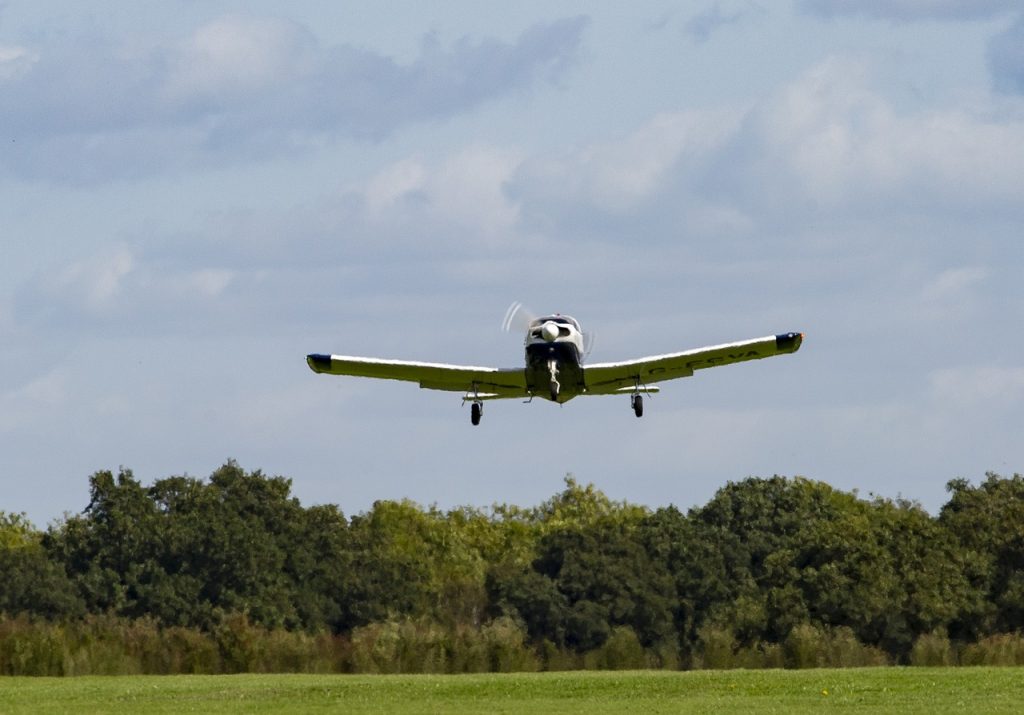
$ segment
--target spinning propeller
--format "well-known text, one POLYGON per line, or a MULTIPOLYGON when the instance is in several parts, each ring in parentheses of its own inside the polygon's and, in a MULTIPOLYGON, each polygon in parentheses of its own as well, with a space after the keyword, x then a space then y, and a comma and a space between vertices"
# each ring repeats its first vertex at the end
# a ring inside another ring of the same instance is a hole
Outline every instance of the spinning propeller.
POLYGON ((514 329, 518 332, 525 332, 529 327, 530 323, 538 317, 532 311, 527 308, 519 301, 514 301, 507 309, 502 325, 503 331, 510 332, 514 329))

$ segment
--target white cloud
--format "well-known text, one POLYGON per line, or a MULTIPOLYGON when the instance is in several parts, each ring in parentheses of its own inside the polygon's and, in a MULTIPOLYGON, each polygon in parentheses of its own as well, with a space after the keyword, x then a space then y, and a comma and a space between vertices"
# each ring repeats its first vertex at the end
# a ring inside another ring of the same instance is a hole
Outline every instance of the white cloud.
POLYGON ((963 301, 969 294, 973 287, 987 279, 990 274, 989 269, 975 266, 950 269, 942 272, 923 287, 922 296, 924 300, 930 302, 963 301))
POLYGON ((510 239, 518 218, 518 209, 505 194, 504 189, 514 170, 521 162, 516 153, 484 147, 476 147, 460 151, 446 160, 432 176, 428 190, 432 205, 441 219, 479 234, 480 238, 495 242, 510 239))
POLYGON ((750 0, 743 2, 714 2, 703 11, 692 16, 685 24, 684 28, 687 34, 697 42, 705 42, 714 34, 726 27, 734 26, 748 22, 761 20, 767 15, 767 11, 760 5, 750 0))
POLYGON ((182 329, 203 331, 219 324, 218 316, 237 308, 231 301, 230 288, 238 281, 238 271, 166 262, 138 247, 121 249, 105 250, 92 257, 40 273, 22 285, 16 293, 12 321, 15 326, 35 330, 56 330, 68 339, 87 335, 99 328, 108 333, 133 334, 159 334, 182 329))
POLYGON ((1010 93, 1024 94, 1024 13, 1020 18, 1003 32, 998 34, 991 40, 988 50, 988 59, 995 86, 998 90, 1010 93))
POLYGON ((802 11, 827 17, 858 15, 872 18, 905 21, 934 20, 968 20, 988 18, 994 15, 1020 10, 1019 0, 804 0, 798 0, 798 6, 802 11))
MULTIPOLYGON (((406 158, 383 168, 365 182, 349 189, 362 197, 365 215, 361 218, 376 226, 407 227, 418 226, 420 234, 457 230, 456 241, 461 242, 473 235, 472 243, 482 239, 497 241, 507 238, 514 229, 518 217, 517 207, 504 192, 504 187, 521 161, 517 153, 492 147, 479 145, 460 149, 432 164, 417 156, 406 158)), ((434 241, 441 243, 448 242, 439 235, 434 241)))
POLYGON ((127 249, 121 249, 111 254, 84 261, 74 263, 62 269, 51 277, 44 278, 43 282, 48 292, 54 296, 62 296, 69 306, 77 305, 80 310, 97 315, 109 311, 114 305, 121 291, 124 280, 135 266, 135 259, 127 249))
POLYGON ((0 81, 10 80, 21 76, 30 71, 33 64, 39 60, 38 55, 30 51, 26 47, 4 45, 0 45, 0 81))
POLYGON ((929 382, 932 399, 951 410, 962 409, 1002 409, 1019 405, 1024 396, 1024 367, 1009 367, 989 365, 938 369, 929 373, 929 382))
POLYGON ((221 269, 200 269, 190 273, 186 277, 186 283, 203 295, 209 297, 215 297, 220 296, 234 279, 236 275, 234 271, 221 269))
MULTIPOLYGON (((528 157, 509 184, 509 194, 518 201, 525 228, 549 235, 619 237, 640 231, 647 242, 716 241, 728 236, 744 236, 763 245, 767 233, 797 235, 813 228, 821 246, 849 235, 852 226, 886 216, 945 217, 960 221, 983 212, 1014 216, 1024 211, 1024 119, 985 104, 964 108, 905 110, 873 88, 874 64, 832 56, 749 107, 711 111, 688 111, 658 115, 629 135, 576 148, 556 155, 528 157)), ((890 239, 877 231, 863 235, 877 242, 890 239)), ((905 238, 926 241, 926 235, 905 238)))
POLYGON ((799 80, 753 109, 736 138, 732 164, 720 160, 723 191, 734 185, 742 189, 740 200, 753 202, 768 211, 787 211, 807 201, 831 211, 938 212, 987 209, 996 204, 1008 208, 1024 202, 1024 183, 1018 180, 1024 164, 1024 121, 1013 117, 1000 119, 985 115, 983 106, 972 114, 962 109, 898 112, 890 102, 869 88, 869 66, 833 57, 802 76, 799 80))
POLYGON ((190 38, 177 49, 163 90, 170 102, 186 101, 195 95, 206 97, 228 96, 271 90, 288 81, 296 81, 305 73, 312 71, 317 50, 315 41, 305 28, 287 20, 244 16, 227 16, 215 20, 197 29, 190 38))
MULTIPOLYGON (((374 289, 374 271, 384 271, 392 283, 409 292, 478 275, 529 276, 538 283, 551 282, 567 264, 593 279, 638 271, 655 282, 685 272, 692 300, 724 280, 770 296, 784 292, 777 271, 787 270, 785 285, 814 285, 828 293, 831 308, 849 316, 847 329, 857 331, 880 323, 892 328, 906 318, 964 317, 988 306, 985 286, 994 257, 956 256, 964 242, 931 235, 930 229, 989 211, 1014 216, 1024 204, 1024 187, 1016 179, 1024 169, 1024 122, 976 111, 899 110, 871 88, 870 65, 831 58, 748 109, 660 113, 626 135, 547 155, 472 143, 428 159, 418 152, 385 166, 363 180, 285 210, 257 206, 213 217, 187 241, 175 236, 162 245, 148 237, 133 249, 53 270, 20 291, 15 321, 74 316, 172 332, 185 326, 227 324, 244 313, 246 301, 273 303, 278 317, 310 316, 307 301, 299 300, 306 274, 335 271, 350 289, 374 289), (925 216, 929 230, 909 230, 890 219, 907 214, 925 216), (860 278, 875 286, 873 295, 850 302, 860 278), (906 262, 919 248, 940 247, 935 251, 906 262), (801 277, 792 267, 810 266, 801 277)), ((721 303, 723 312, 745 305, 739 294, 721 303)), ((1000 237, 974 237, 974 246, 995 245, 1000 237)))
POLYGON ((726 111, 692 111, 660 114, 629 135, 613 141, 596 143, 556 157, 536 157, 526 162, 514 181, 513 193, 540 204, 562 202, 595 208, 602 212, 621 213, 632 211, 663 190, 673 179, 673 175, 698 173, 704 161, 715 153, 736 129, 738 117, 736 112, 726 111))
POLYGON ((499 97, 561 78, 574 61, 587 20, 581 16, 528 26, 514 42, 461 38, 447 48, 428 35, 417 58, 403 65, 382 54, 348 45, 320 46, 306 28, 292 21, 230 15, 197 28, 185 41, 126 48, 128 41, 79 39, 27 50, 9 49, 0 58, 0 69, 14 78, 5 84, 5 112, 0 115, 0 133, 19 141, 0 158, 0 169, 20 176, 82 182, 141 175, 192 166, 277 156, 337 138, 381 139, 411 123, 450 118, 499 97), (37 62, 25 65, 28 56, 38 56, 37 62))
POLYGON ((24 427, 45 418, 54 411, 62 408, 68 397, 68 378, 64 367, 58 367, 32 379, 25 384, 7 393, 0 396, 0 431, 5 432, 24 427))
POLYGON ((422 191, 426 180, 426 168, 421 159, 413 157, 402 160, 384 168, 371 177, 363 191, 368 211, 371 217, 379 220, 397 208, 398 203, 412 195, 422 191))

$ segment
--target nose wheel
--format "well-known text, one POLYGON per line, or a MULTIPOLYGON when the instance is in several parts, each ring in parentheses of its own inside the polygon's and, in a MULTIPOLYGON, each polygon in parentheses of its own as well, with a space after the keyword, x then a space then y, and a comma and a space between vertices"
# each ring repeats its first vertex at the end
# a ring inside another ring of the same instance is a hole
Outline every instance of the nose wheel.
POLYGON ((642 417, 643 413, 643 398, 641 394, 638 393, 631 396, 631 405, 636 417, 638 418, 642 417))
POLYGON ((471 421, 474 426, 478 425, 480 422, 482 414, 482 403, 478 402, 473 402, 471 405, 471 421))

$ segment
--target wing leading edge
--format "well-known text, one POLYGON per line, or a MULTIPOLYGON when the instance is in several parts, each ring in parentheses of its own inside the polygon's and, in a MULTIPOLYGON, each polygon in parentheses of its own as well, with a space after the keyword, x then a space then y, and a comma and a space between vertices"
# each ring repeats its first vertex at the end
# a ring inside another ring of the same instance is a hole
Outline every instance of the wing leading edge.
POLYGON ((311 354, 307 356, 307 364, 314 372, 338 375, 344 375, 417 382, 421 388, 461 392, 473 395, 478 399, 496 399, 528 396, 524 369, 505 369, 359 357, 317 354, 311 354))
POLYGON ((646 357, 622 362, 598 363, 585 366, 584 375, 587 390, 585 394, 614 394, 626 388, 642 386, 661 381, 691 376, 695 370, 796 352, 802 345, 803 333, 785 333, 777 335, 663 355, 646 357))

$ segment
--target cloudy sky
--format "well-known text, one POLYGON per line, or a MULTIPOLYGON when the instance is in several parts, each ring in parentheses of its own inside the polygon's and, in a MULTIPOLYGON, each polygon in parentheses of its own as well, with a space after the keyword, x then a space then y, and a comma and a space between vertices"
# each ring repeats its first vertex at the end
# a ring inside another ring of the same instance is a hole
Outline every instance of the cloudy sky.
POLYGON ((1024 230, 1024 14, 1018 0, 865 0, 444 3, 231 2, 124 3, 101 13, 82 3, 0 2, 0 511, 25 511, 38 526, 86 506, 88 474, 128 466, 144 482, 178 474, 205 476, 227 459, 291 478, 303 504, 333 502, 352 515, 384 497, 441 505, 535 504, 558 491, 567 472, 620 500, 685 508, 705 502, 723 483, 753 475, 805 475, 859 493, 911 497, 936 510, 949 478, 1024 471, 1024 230), (709 371, 664 386, 637 421, 626 397, 581 398, 566 404, 490 402, 477 429, 456 394, 421 391, 413 385, 314 375, 303 360, 310 351, 513 367, 522 362, 522 337, 500 332, 501 317, 511 301, 573 315, 597 335, 592 360, 624 359, 794 330, 808 334, 797 355, 709 371))

